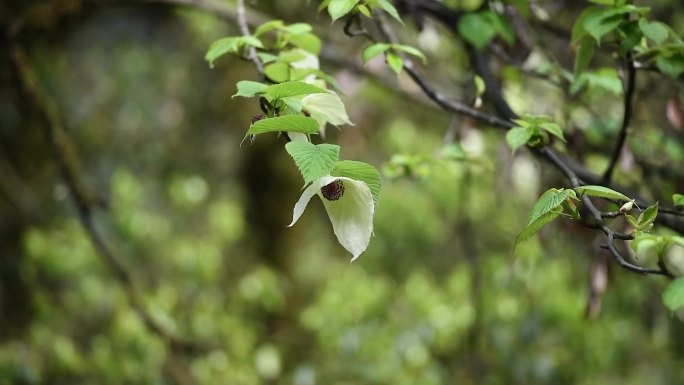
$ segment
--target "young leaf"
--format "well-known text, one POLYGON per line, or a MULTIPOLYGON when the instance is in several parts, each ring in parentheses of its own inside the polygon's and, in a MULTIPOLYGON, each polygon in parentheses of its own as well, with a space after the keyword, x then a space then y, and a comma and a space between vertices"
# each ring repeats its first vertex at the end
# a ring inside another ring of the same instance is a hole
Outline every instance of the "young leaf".
POLYGON ((678 53, 669 55, 662 53, 656 57, 656 65, 660 71, 675 79, 679 77, 684 71, 684 54, 678 53))
POLYGON ((375 206, 378 204, 382 187, 382 183, 380 175, 376 168, 366 163, 355 161, 346 160, 342 161, 338 161, 331 175, 334 176, 347 177, 349 178, 363 181, 370 188, 375 206))
POLYGON ((287 152, 291 155, 300 171, 305 181, 305 185, 319 178, 330 174, 335 167, 336 163, 339 158, 339 153, 340 147, 332 144, 323 144, 315 145, 309 142, 299 141, 291 141, 285 145, 287 152))
POLYGON ((658 237, 641 231, 636 230, 634 234, 635 238, 629 245, 635 253, 640 252, 640 247, 642 248, 646 247, 650 247, 654 245, 658 242, 658 237))
POLYGON ((651 9, 647 7, 638 7, 631 5, 625 5, 621 6, 608 8, 596 8, 586 15, 583 19, 582 25, 585 31, 595 38, 599 46, 601 38, 606 34, 616 29, 621 23, 626 21, 624 14, 631 13, 641 14, 646 13, 651 9))
POLYGON ((637 228, 638 228, 639 224, 637 220, 631 215, 627 214, 625 217, 627 221, 632 227, 637 228))
POLYGON ((506 140, 513 153, 520 147, 526 144, 531 137, 534 133, 534 128, 530 127, 522 127, 518 126, 512 128, 507 131, 506 136, 506 140))
POLYGON ((284 24, 282 20, 271 20, 269 21, 264 23, 259 26, 255 31, 253 35, 257 37, 274 29, 278 29, 283 28, 284 24))
POLYGON ((587 32, 584 26, 585 21, 589 16, 593 14, 601 11, 601 8, 594 6, 590 6, 583 11, 574 23, 573 28, 571 34, 571 41, 573 44, 585 36, 586 36, 587 32))
POLYGON ((555 136, 563 141, 565 141, 564 135, 562 130, 559 125, 554 123, 549 122, 545 122, 540 124, 540 127, 551 134, 555 136))
POLYGON ((485 82, 479 75, 475 75, 474 77, 474 81, 476 89, 476 95, 478 96, 482 96, 486 90, 486 86, 485 82))
POLYGON ((413 47, 406 45, 398 44, 394 44, 390 47, 398 51, 402 51, 415 56, 421 59, 424 64, 427 64, 427 59, 425 55, 419 50, 413 47))
POLYGON ((684 195, 680 194, 673 194, 672 198, 674 206, 678 206, 679 207, 684 206, 684 195))
POLYGON ((667 38, 669 34, 667 27, 663 23, 656 21, 650 22, 645 18, 640 18, 638 23, 639 27, 645 36, 654 41, 657 45, 661 45, 667 38))
POLYGON ((400 17, 395 7, 387 0, 377 0, 377 4, 384 10, 400 23, 403 25, 403 22, 400 17))
POLYGON ((371 18, 372 17, 370 9, 365 5, 363 4, 359 4, 357 7, 360 13, 369 18, 371 18))
POLYGON ((329 14, 333 21, 333 22, 349 13, 359 2, 361 0, 331 0, 328 5, 327 9, 329 14))
POLYGON ((304 34, 292 35, 287 38, 291 44, 297 47, 301 48, 310 53, 316 55, 320 53, 322 43, 320 39, 315 34, 311 33, 302 33, 304 34))
POLYGON ((603 186, 593 185, 588 185, 584 186, 578 187, 574 189, 581 195, 586 195, 603 198, 618 200, 623 201, 630 201, 631 199, 625 195, 619 192, 603 186))
POLYGON ((392 52, 387 52, 386 55, 386 59, 387 63, 392 70, 398 75, 400 74, 403 68, 403 59, 399 56, 396 54, 392 52))
POLYGON ((610 9, 588 15, 584 21, 584 28, 596 41, 600 45, 601 38, 606 34, 614 30, 624 21, 624 17, 622 15, 606 11, 611 11, 610 9))
POLYGON ((517 236, 515 242, 514 248, 520 243, 526 240, 538 232, 542 228, 547 224, 551 222, 555 219, 561 214, 560 211, 553 211, 545 214, 538 218, 534 221, 525 226, 517 236))
POLYGON ((252 97, 258 94, 263 92, 269 86, 262 83, 251 81, 239 81, 237 84, 237 89, 238 89, 236 94, 232 96, 233 98, 237 96, 246 97, 252 97))
POLYGON ((581 39, 580 44, 578 48, 574 65, 574 72, 575 76, 579 75, 586 70, 587 67, 594 55, 596 44, 594 40, 587 36, 586 36, 581 39))
POLYGON ((285 26, 286 27, 282 28, 291 34, 296 35, 307 33, 312 31, 312 28, 310 24, 304 23, 296 23, 285 26))
POLYGON ((468 42, 474 46, 477 50, 481 50, 496 36, 497 32, 496 28, 482 13, 468 13, 459 19, 458 24, 458 30, 460 35, 468 42))
POLYGON ((279 83, 288 81, 290 76, 290 66, 286 63, 278 61, 265 66, 264 72, 267 77, 274 82, 279 83))
POLYGON ((318 132, 319 124, 315 119, 299 115, 289 115, 263 119, 256 122, 249 128, 247 135, 255 135, 270 132, 298 132, 306 134, 310 134, 318 132))
POLYGON ((259 39, 253 36, 241 36, 237 37, 228 37, 220 39, 212 43, 205 56, 205 60, 207 60, 212 68, 215 60, 226 53, 236 53, 244 45, 250 45, 259 48, 263 48, 263 45, 259 39))
POLYGON ((562 205, 565 200, 573 197, 574 191, 570 190, 552 188, 546 191, 533 206, 526 228, 543 216, 555 210, 562 205))
POLYGON ((668 309, 672 311, 675 311, 683 307, 684 307, 684 277, 679 277, 673 281, 669 283, 669 284, 664 291, 662 296, 663 302, 668 309))
POLYGON ((213 68, 215 60, 221 56, 227 53, 237 52, 239 45, 240 40, 239 37, 227 37, 218 40, 212 43, 205 55, 205 59, 209 62, 211 68, 213 68))
POLYGON ((372 59, 377 56, 386 51, 390 48, 390 44, 377 43, 369 46, 365 48, 362 52, 362 57, 364 65, 365 65, 372 59))
POLYGON ((264 90, 264 94, 274 99, 279 99, 287 97, 302 95, 322 93, 328 93, 328 91, 319 87, 317 87, 311 84, 297 81, 291 81, 269 86, 264 90))
POLYGON ((640 218, 639 225, 638 229, 641 230, 645 229, 654 222, 657 216, 658 212, 658 202, 652 206, 648 207, 644 212, 642 217, 640 218))

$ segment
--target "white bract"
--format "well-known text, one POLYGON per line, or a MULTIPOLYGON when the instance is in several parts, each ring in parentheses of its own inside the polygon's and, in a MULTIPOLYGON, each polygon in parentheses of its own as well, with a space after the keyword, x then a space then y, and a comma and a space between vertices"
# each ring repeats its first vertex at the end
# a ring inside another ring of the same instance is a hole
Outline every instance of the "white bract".
POLYGON ((362 252, 367 249, 373 230, 374 201, 369 187, 361 181, 345 177, 324 176, 313 181, 304 191, 294 208, 292 223, 288 226, 293 226, 301 216, 313 196, 318 195, 322 201, 332 224, 334 232, 340 244, 353 255, 352 261, 359 257, 362 252), (325 194, 320 190, 325 187, 325 194))

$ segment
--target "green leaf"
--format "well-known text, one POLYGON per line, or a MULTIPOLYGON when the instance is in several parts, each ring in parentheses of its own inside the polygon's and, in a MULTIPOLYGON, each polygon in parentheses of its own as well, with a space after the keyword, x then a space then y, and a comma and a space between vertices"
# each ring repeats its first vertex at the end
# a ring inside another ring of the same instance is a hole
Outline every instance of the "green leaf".
POLYGON ((565 200, 569 198, 577 198, 574 195, 574 191, 570 190, 553 188, 546 191, 533 206, 527 226, 529 226, 543 216, 555 210, 562 205, 565 200))
POLYGON ((661 45, 668 37, 669 33, 667 27, 663 23, 656 21, 650 22, 645 18, 640 18, 638 23, 639 27, 645 36, 654 41, 657 45, 661 45))
POLYGON ((673 281, 669 283, 669 284, 664 291, 662 296, 663 302, 668 309, 672 311, 676 311, 684 306, 684 277, 679 277, 673 281))
POLYGON ((260 25, 255 31, 253 35, 255 36, 259 36, 272 30, 281 28, 285 25, 284 24, 282 20, 271 20, 260 25))
POLYGON ((395 7, 387 0, 377 0, 377 4, 384 10, 400 23, 403 25, 403 22, 400 17, 395 7))
POLYGON ((618 0, 587 0, 591 3, 597 4, 604 5, 612 6, 620 3, 620 1, 618 0))
POLYGON ((360 13, 369 18, 371 18, 371 12, 369 8, 367 6, 363 4, 359 4, 357 7, 360 13))
POLYGON ((626 218, 628 223, 635 228, 638 228, 638 221, 631 215, 628 214, 624 216, 626 218))
POLYGON ((263 52, 260 52, 256 54, 258 55, 258 56, 262 61, 265 64, 278 60, 278 56, 271 54, 263 52))
POLYGON ((635 253, 640 252, 640 247, 644 248, 645 247, 649 247, 655 245, 658 241, 658 237, 638 230, 634 232, 634 240, 630 242, 629 246, 630 246, 635 253))
POLYGON ((297 81, 289 81, 269 86, 264 90, 264 94, 274 99, 279 99, 287 97, 320 93, 328 93, 328 91, 319 87, 315 86, 311 84, 297 81))
POLYGON ((538 232, 542 228, 546 225, 551 222, 555 219, 561 214, 560 211, 553 211, 543 215, 527 225, 521 231, 517 236, 515 242, 514 248, 520 243, 526 240, 538 232))
POLYGON ((595 88, 600 88, 610 92, 618 96, 622 94, 623 90, 622 82, 619 77, 617 71, 611 68, 605 68, 595 72, 585 72, 580 75, 580 79, 589 84, 590 87, 595 88))
POLYGON ((575 191, 581 195, 586 195, 594 197, 597 197, 622 201, 630 201, 631 199, 625 195, 619 192, 603 186, 595 185, 587 185, 575 188, 575 191))
POLYGON ((675 193, 677 194, 673 194, 672 198, 674 206, 684 206, 684 195, 675 193))
POLYGON ((264 90, 268 88, 268 85, 262 83, 251 81, 239 81, 237 84, 237 93, 231 97, 237 97, 235 96, 248 97, 252 97, 263 92, 264 90))
POLYGON ((236 52, 239 48, 239 37, 226 37, 213 42, 205 55, 205 59, 209 62, 211 68, 213 68, 215 60, 221 56, 227 53, 232 53, 236 52))
POLYGON ((389 49, 391 45, 382 43, 377 43, 369 46, 363 49, 362 53, 362 57, 364 65, 365 65, 371 60, 389 49))
POLYGON ((486 90, 486 85, 484 81, 479 75, 475 75, 474 77, 474 81, 476 89, 476 95, 478 96, 482 96, 486 90))
POLYGON ((517 126, 512 128, 507 131, 506 136, 506 140, 513 153, 520 147, 526 144, 532 136, 536 130, 532 127, 521 127, 517 126))
POLYGON ((608 33, 614 30, 624 21, 624 17, 620 14, 609 17, 605 17, 602 12, 600 12, 589 15, 584 22, 584 28, 596 41, 600 45, 601 38, 608 33))
POLYGON ((327 9, 329 14, 333 21, 335 21, 349 13, 359 2, 361 0, 331 0, 328 5, 327 9))
POLYGON ((270 132, 298 132, 306 134, 310 134, 318 132, 319 126, 318 122, 312 118, 299 115, 288 115, 271 118, 263 119, 256 122, 249 128, 247 135, 255 135, 270 132))
POLYGON ((577 52, 574 65, 574 73, 576 77, 583 72, 584 72, 593 57, 595 52, 596 44, 594 40, 587 36, 586 36, 581 39, 577 52))
POLYGON ((469 43, 479 50, 482 50, 497 34, 497 30, 490 20, 481 13, 468 13, 459 19, 458 24, 458 30, 460 35, 469 43))
POLYGON ((636 7, 632 5, 624 5, 624 6, 605 8, 596 8, 584 17, 582 25, 585 31, 589 33, 597 42, 600 46, 600 39, 606 34, 614 30, 623 22, 627 22, 623 14, 632 13, 640 14, 648 12, 651 8, 643 7, 636 7))
POLYGON ((366 163, 357 161, 345 160, 343 161, 338 161, 331 175, 336 176, 346 177, 362 181, 370 188, 373 198, 375 206, 378 204, 382 187, 382 183, 380 175, 376 168, 366 163))
POLYGON ((668 56, 664 54, 659 55, 656 59, 656 65, 660 71, 674 78, 678 78, 680 74, 684 73, 684 54, 676 53, 668 56))
POLYGON ((310 24, 304 23, 295 23, 285 26, 283 29, 291 34, 296 35, 307 33, 312 31, 312 28, 310 24))
POLYGON ((464 160, 468 158, 467 154, 460 144, 456 143, 452 143, 444 146, 439 152, 440 156, 448 159, 459 160, 464 160))
POLYGON ((655 221, 658 213, 658 202, 652 206, 648 207, 640 218, 639 223, 638 230, 642 230, 647 228, 651 224, 655 221))
POLYGON ((419 50, 413 47, 406 45, 397 44, 393 44, 391 47, 396 50, 405 52, 420 58, 425 65, 427 63, 427 59, 425 55, 419 50))
POLYGON ((540 124, 540 127, 551 134, 555 136, 563 141, 565 141, 564 135, 562 130, 559 125, 554 123, 549 122, 545 122, 540 124))
POLYGON ((264 72, 267 77, 274 82, 279 83, 288 81, 290 76, 290 68, 288 64, 278 61, 265 66, 264 72))
POLYGON ((299 141, 292 141, 285 145, 287 152, 291 155, 300 171, 305 181, 305 185, 319 178, 330 174, 335 167, 336 163, 339 158, 339 153, 340 147, 332 144, 323 144, 315 145, 309 142, 299 141))
POLYGON ((571 41, 573 44, 580 39, 584 37, 587 33, 584 27, 585 20, 591 15, 601 11, 601 8, 594 6, 590 6, 583 11, 574 23, 571 35, 571 41))
POLYGON ((320 39, 315 34, 311 33, 305 33, 301 34, 288 36, 290 37, 288 39, 291 44, 295 46, 303 49, 311 54, 318 55, 320 52, 322 44, 320 39))
POLYGON ((243 36, 238 39, 242 40, 240 45, 249 45, 258 48, 264 48, 262 42, 257 38, 253 36, 243 36))
POLYGON ((400 74, 403 68, 403 60, 401 57, 396 54, 392 52, 387 52, 386 55, 386 59, 387 63, 392 70, 397 74, 397 76, 400 74))
POLYGON ((220 39, 211 44, 205 56, 205 60, 207 60, 212 68, 216 59, 227 53, 237 53, 240 48, 244 45, 250 45, 259 48, 263 48, 263 45, 259 39, 253 36, 240 36, 238 37, 228 37, 220 39))
POLYGON ((637 46, 640 45, 643 37, 643 34, 639 27, 637 20, 632 20, 622 24, 619 28, 620 32, 624 37, 620 43, 620 47, 619 51, 621 55, 625 55, 637 46))

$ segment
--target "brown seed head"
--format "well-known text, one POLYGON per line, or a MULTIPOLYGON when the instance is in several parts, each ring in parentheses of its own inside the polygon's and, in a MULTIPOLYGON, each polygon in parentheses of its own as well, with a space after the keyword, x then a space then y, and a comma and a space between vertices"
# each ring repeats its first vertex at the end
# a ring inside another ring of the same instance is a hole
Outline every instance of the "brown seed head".
POLYGON ((336 180, 321 188, 321 193, 327 200, 331 201, 335 201, 341 198, 344 194, 345 188, 343 182, 340 180, 336 180))

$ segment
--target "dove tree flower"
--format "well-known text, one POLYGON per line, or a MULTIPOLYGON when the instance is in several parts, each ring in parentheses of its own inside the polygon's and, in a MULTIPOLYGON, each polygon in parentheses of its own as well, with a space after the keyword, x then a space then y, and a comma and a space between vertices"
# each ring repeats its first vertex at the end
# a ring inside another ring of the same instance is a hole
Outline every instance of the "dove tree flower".
POLYGON ((304 191, 294 208, 292 222, 289 226, 293 226, 301 216, 313 196, 318 195, 321 199, 332 224, 334 232, 340 244, 353 255, 352 261, 358 258, 367 248, 373 231, 373 220, 375 205, 370 188, 365 182, 346 177, 337 177, 328 175, 314 180, 304 191))

